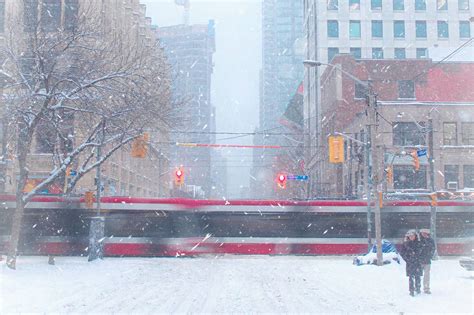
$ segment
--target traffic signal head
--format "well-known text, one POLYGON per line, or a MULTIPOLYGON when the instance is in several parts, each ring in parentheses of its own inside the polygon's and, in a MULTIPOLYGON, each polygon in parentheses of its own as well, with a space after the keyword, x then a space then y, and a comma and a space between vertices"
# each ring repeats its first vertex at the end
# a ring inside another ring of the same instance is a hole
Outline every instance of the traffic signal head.
POLYGON ((147 154, 148 150, 149 135, 148 133, 144 133, 144 134, 136 138, 132 143, 132 148, 131 153, 132 157, 139 158, 145 158, 147 154))
POLYGON ((391 184, 392 182, 393 184, 393 167, 389 166, 386 170, 387 176, 387 182, 391 184))
POLYGON ((411 155, 413 159, 413 166, 416 172, 417 171, 420 169, 420 164, 418 156, 417 151, 413 151, 411 154, 411 155))
POLYGON ((329 136, 328 140, 329 150, 329 162, 332 163, 338 164, 339 163, 344 163, 344 138, 341 136, 329 136))
POLYGON ((84 201, 86 205, 87 208, 91 209, 93 207, 94 199, 94 193, 91 191, 87 191, 86 193, 85 191, 84 201))
POLYGON ((285 189, 286 187, 287 176, 285 174, 279 173, 281 174, 278 174, 277 178, 277 182, 278 186, 282 189, 285 189))
POLYGON ((184 173, 182 169, 180 168, 179 168, 175 170, 175 183, 177 186, 181 186, 184 182, 184 173))

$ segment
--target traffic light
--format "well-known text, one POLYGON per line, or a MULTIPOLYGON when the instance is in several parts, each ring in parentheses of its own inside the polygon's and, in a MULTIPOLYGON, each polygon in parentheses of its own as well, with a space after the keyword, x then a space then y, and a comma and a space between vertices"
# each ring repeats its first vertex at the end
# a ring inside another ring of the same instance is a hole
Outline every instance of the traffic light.
POLYGON ((436 207, 438 204, 437 193, 435 192, 431 194, 430 193, 431 205, 431 206, 436 207))
POLYGON ((389 166, 386 170, 387 182, 388 183, 392 184, 393 182, 393 167, 389 166))
POLYGON ((132 145, 131 156, 135 158, 145 158, 147 154, 148 150, 149 135, 148 133, 144 133, 144 134, 136 138, 132 143, 132 145))
POLYGON ((93 207, 94 199, 94 193, 92 191, 89 191, 85 192, 84 202, 85 202, 87 208, 91 209, 93 207))
POLYGON ((286 187, 287 176, 284 174, 280 173, 279 175, 278 173, 277 179, 277 183, 279 188, 283 189, 287 188, 286 187))
POLYGON ((413 159, 413 166, 416 172, 417 171, 420 169, 420 164, 418 156, 417 151, 413 151, 411 154, 411 155, 413 159))
POLYGON ((175 176, 175 184, 178 186, 180 186, 184 184, 184 170, 183 172, 182 168, 177 168, 179 169, 176 169, 174 174, 175 176))
POLYGON ((343 163, 344 161, 344 138, 341 136, 329 136, 328 140, 329 148, 329 162, 332 163, 338 164, 339 163, 343 163))

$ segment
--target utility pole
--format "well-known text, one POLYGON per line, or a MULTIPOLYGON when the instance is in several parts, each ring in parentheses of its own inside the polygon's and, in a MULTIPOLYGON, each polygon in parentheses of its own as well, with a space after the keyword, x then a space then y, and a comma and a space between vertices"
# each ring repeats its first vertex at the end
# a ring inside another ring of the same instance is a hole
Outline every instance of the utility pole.
POLYGON ((381 186, 381 177, 383 173, 383 166, 379 160, 380 155, 379 148, 377 144, 378 123, 377 102, 375 93, 373 91, 370 85, 368 87, 368 112, 370 135, 370 143, 372 162, 372 172, 371 177, 372 187, 375 197, 375 207, 374 211, 375 215, 375 227, 377 254, 377 265, 382 267, 383 263, 382 245, 381 232, 381 215, 380 211, 382 187, 381 186))
POLYGON ((371 137, 370 139, 371 132, 370 123, 366 127, 366 132, 364 141, 365 143, 365 151, 366 173, 366 178, 365 182, 366 188, 365 190, 367 195, 367 230, 368 250, 370 251, 372 247, 372 216, 371 205, 372 183, 372 167, 370 162, 371 152, 371 137))
POLYGON ((428 160, 429 158, 430 178, 430 183, 431 193, 435 195, 432 196, 433 200, 430 207, 430 226, 431 234, 435 242, 435 249, 434 258, 437 259, 436 227, 437 217, 437 206, 436 202, 437 198, 435 186, 435 179, 434 156, 434 136, 433 123, 433 119, 430 117, 428 120, 428 145, 429 153, 428 160))

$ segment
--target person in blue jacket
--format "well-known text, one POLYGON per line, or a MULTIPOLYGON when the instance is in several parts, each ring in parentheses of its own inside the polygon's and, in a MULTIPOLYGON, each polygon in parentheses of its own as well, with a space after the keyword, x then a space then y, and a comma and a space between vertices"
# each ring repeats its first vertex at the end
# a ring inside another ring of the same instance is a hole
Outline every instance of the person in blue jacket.
POLYGON ((409 291, 411 296, 414 296, 415 290, 418 295, 421 291, 421 277, 423 274, 422 264, 420 259, 421 255, 421 245, 418 239, 418 237, 415 231, 409 231, 406 235, 403 243, 401 249, 400 254, 406 263, 406 274, 409 279, 409 291))

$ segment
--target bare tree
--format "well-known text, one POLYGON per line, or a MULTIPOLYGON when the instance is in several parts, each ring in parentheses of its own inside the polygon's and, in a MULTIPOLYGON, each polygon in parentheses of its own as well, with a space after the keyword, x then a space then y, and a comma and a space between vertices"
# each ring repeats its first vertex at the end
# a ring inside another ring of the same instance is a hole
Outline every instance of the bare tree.
POLYGON ((170 86, 167 67, 161 50, 155 45, 148 43, 126 31, 107 33, 108 29, 103 27, 104 19, 90 9, 87 13, 84 9, 74 25, 63 26, 52 30, 45 27, 40 20, 34 25, 24 23, 25 29, 13 27, 9 30, 6 43, 1 52, 3 62, 0 73, 5 79, 4 89, 8 94, 8 117, 15 135, 15 145, 19 176, 17 184, 16 203, 8 252, 7 266, 16 269, 16 257, 25 206, 37 192, 64 176, 67 168, 74 164, 77 168, 77 174, 67 187, 67 192, 71 192, 82 177, 105 161, 115 152, 149 129, 158 130, 167 130, 173 122, 173 108, 170 103, 170 86), (41 139, 53 156, 53 165, 48 177, 27 193, 23 191, 29 177, 28 156, 33 153, 32 146, 36 139, 41 139), (99 146, 103 152, 99 160, 92 159, 99 146))

